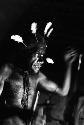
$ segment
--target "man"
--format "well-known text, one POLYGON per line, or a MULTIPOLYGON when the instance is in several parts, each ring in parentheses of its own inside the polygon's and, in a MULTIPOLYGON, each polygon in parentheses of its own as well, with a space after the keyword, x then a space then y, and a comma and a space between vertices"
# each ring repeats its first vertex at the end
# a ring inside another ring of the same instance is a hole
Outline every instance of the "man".
MULTIPOLYGON (((38 34, 36 34, 36 38, 34 42, 33 43, 31 42, 29 46, 25 47, 26 52, 29 51, 29 52, 33 50, 32 54, 31 55, 30 62, 28 59, 29 67, 26 71, 24 71, 18 67, 18 68, 9 62, 3 65, 0 70, 0 92, 2 103, 6 112, 2 113, 4 112, 0 109, 0 125, 22 125, 28 125, 30 122, 32 125, 31 118, 33 114, 32 113, 36 108, 35 106, 38 104, 35 104, 37 100, 38 89, 37 89, 39 84, 40 85, 45 89, 51 92, 57 93, 61 95, 61 96, 65 96, 68 94, 70 86, 71 78, 71 71, 72 65, 75 60, 77 56, 76 51, 72 49, 64 56, 64 59, 66 63, 66 67, 67 67, 64 81, 63 86, 63 88, 59 88, 57 84, 57 83, 54 82, 48 79, 40 70, 41 67, 44 62, 43 59, 46 49, 46 43, 44 37, 43 37, 38 34)), ((36 123, 34 124, 36 125, 36 123)), ((43 125, 43 123, 41 124, 43 125)))

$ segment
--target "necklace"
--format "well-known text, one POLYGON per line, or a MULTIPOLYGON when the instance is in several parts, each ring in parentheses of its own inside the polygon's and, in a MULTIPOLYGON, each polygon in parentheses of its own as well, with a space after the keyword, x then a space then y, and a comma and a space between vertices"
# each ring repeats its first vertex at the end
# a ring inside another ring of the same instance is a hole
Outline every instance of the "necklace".
POLYGON ((23 81, 24 90, 23 97, 21 103, 23 108, 26 109, 28 106, 28 97, 29 85, 29 75, 27 71, 24 72, 23 81))

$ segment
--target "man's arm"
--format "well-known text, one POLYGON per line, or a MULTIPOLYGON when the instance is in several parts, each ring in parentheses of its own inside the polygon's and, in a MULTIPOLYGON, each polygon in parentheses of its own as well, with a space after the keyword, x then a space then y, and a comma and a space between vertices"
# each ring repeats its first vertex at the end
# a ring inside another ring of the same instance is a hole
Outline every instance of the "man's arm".
POLYGON ((72 52, 73 51, 69 52, 67 55, 66 53, 65 60, 67 63, 67 67, 64 81, 63 86, 62 88, 59 88, 55 82, 48 80, 46 76, 40 73, 39 81, 38 82, 47 90, 53 92, 55 92, 61 95, 62 96, 66 96, 68 93, 70 88, 71 78, 71 73, 72 65, 75 60, 77 56, 74 51, 72 52))
POLYGON ((9 77, 12 71, 9 65, 4 65, 0 70, 0 96, 2 93, 3 89, 5 80, 9 77))
POLYGON ((39 75, 41 75, 41 79, 39 79, 39 83, 40 83, 42 87, 51 92, 55 92, 63 96, 67 95, 70 87, 71 77, 71 67, 69 67, 66 74, 66 78, 64 83, 63 88, 59 88, 57 84, 58 83, 54 83, 56 82, 50 80, 42 74, 39 75))
POLYGON ((72 63, 70 66, 70 63, 67 67, 67 71, 66 72, 64 81, 63 86, 63 88, 59 88, 59 86, 56 90, 57 93, 63 96, 66 96, 68 94, 70 87, 71 79, 71 75, 72 63))

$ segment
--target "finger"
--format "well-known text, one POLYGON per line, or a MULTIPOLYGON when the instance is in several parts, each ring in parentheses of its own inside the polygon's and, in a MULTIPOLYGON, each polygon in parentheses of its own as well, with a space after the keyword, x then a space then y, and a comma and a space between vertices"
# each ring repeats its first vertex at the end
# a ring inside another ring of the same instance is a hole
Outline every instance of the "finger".
POLYGON ((77 51, 69 51, 66 53, 67 55, 72 54, 77 54, 77 51))
POLYGON ((79 55, 75 53, 69 55, 70 57, 79 55))
POLYGON ((72 56, 74 55, 65 57, 65 61, 66 60, 72 62, 79 56, 77 55, 72 56), (72 61, 70 61, 70 60, 71 60, 72 61))
POLYGON ((77 56, 79 54, 75 53, 70 53, 65 55, 66 57, 77 56))
POLYGON ((78 51, 75 49, 70 49, 66 52, 69 53, 73 53, 78 51))
POLYGON ((72 57, 72 59, 70 61, 70 63, 74 62, 76 60, 77 56, 76 56, 72 57))

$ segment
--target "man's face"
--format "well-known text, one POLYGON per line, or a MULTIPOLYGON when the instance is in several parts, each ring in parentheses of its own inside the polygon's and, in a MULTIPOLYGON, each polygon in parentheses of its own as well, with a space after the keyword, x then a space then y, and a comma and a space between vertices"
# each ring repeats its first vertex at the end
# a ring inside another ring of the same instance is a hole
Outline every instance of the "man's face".
MULTIPOLYGON (((32 68, 35 73, 38 73, 40 69, 40 68, 44 62, 41 60, 39 58, 38 54, 35 54, 32 58, 31 63, 32 61, 32 68)), ((41 56, 43 56, 42 54, 41 56)))

